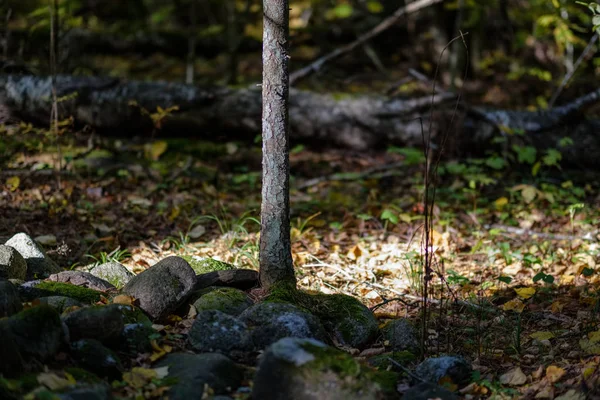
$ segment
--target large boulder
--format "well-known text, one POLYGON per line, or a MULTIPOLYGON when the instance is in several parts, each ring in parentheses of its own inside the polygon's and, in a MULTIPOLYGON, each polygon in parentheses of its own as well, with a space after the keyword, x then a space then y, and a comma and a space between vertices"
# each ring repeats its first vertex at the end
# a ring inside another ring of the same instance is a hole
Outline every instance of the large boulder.
POLYGON ((183 303, 192 292, 196 283, 196 275, 193 270, 186 261, 179 257, 173 256, 164 259, 140 274, 131 279, 123 289, 122 292, 139 300, 139 307, 147 313, 153 320, 160 320, 165 318, 177 309, 178 306, 183 303))
POLYGON ((0 280, 0 318, 7 317, 17 313, 22 310, 22 305, 20 297, 18 291, 11 282, 4 280, 0 280))
POLYGON ((92 306, 79 309, 69 313, 61 318, 69 329, 69 337, 71 341, 76 341, 84 338, 91 339, 95 339, 103 343, 115 341, 120 337, 124 327, 124 319, 121 311, 119 305, 114 304, 105 306, 92 306))
POLYGON ((127 284, 135 275, 124 266, 117 262, 108 262, 96 266, 89 271, 93 275, 99 278, 103 279, 118 288, 121 288, 127 284))
POLYGON ((168 375, 169 378, 177 378, 177 382, 169 390, 167 394, 170 400, 179 400, 198 399, 203 398, 205 387, 210 388, 214 394, 224 394, 233 391, 240 386, 243 377, 243 373, 242 369, 226 356, 214 353, 196 354, 173 353, 168 355, 156 365, 159 367, 169 366, 168 375))
POLYGON ((188 340, 191 346, 196 350, 200 352, 213 352, 228 353, 234 350, 250 350, 252 345, 250 333, 245 323, 232 316, 216 310, 209 310, 198 313, 194 322, 188 335, 188 340))
POLYGON ((257 349, 262 350, 267 346, 285 337, 306 338, 313 338, 323 341, 327 340, 326 332, 317 317, 290 304, 262 302, 255 305, 244 311, 239 317, 251 330, 252 334, 252 340, 257 349))
POLYGON ((99 291, 107 291, 116 289, 116 287, 110 283, 87 272, 79 271, 63 271, 59 273, 50 275, 48 279, 49 281, 66 283, 99 291))
POLYGON ((61 268, 51 259, 47 257, 43 249, 35 240, 25 233, 18 233, 11 237, 5 244, 17 250, 25 260, 27 265, 27 279, 34 279, 45 278, 52 274, 60 272, 61 268))
POLYGON ((310 339, 284 338, 275 343, 267 349, 260 361, 254 380, 252 398, 264 400, 283 400, 287 399, 302 400, 377 400, 398 398, 395 388, 397 376, 393 373, 375 371, 361 364, 349 355, 318 341, 310 339))
POLYGON ((17 250, 12 247, 4 245, 0 245, 0 278, 9 279, 17 279, 24 280, 27 272, 27 264, 24 258, 17 250))

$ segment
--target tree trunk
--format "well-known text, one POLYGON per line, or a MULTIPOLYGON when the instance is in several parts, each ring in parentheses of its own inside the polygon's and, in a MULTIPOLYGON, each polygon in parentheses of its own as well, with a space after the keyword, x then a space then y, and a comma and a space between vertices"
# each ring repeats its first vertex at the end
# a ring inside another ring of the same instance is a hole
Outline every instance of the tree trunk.
POLYGON ((260 280, 263 287, 268 288, 276 283, 282 282, 296 284, 291 252, 289 209, 289 112, 288 108, 289 88, 288 54, 289 42, 289 0, 264 0, 263 5, 264 15, 263 48, 262 114, 263 168, 260 247, 260 280))

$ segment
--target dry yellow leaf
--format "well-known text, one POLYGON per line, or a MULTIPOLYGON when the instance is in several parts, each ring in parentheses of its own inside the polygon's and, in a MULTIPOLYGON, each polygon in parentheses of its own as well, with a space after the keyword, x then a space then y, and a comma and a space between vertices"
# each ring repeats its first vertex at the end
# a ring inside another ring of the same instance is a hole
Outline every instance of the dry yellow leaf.
POLYGON ((551 312, 556 314, 562 312, 563 308, 564 308, 564 304, 560 303, 560 301, 556 301, 551 304, 551 312))
POLYGON ((362 256, 364 252, 363 251, 360 246, 356 245, 355 245, 348 251, 347 256, 350 260, 356 260, 362 256))
POLYGON ((596 343, 600 342, 600 331, 594 331, 588 333, 588 338, 592 343, 596 343))
POLYGON ((551 339, 555 337, 553 333, 548 331, 537 331, 539 332, 535 332, 530 335, 531 338, 541 341, 543 340, 547 340, 551 339))
POLYGON ((499 197, 495 202, 495 204, 496 208, 500 209, 505 206, 509 202, 508 198, 504 197, 499 197))
POLYGON ((566 371, 563 369, 559 367, 552 365, 551 365, 546 368, 546 376, 551 383, 555 383, 557 382, 565 375, 566 371))
POLYGON ((528 299, 532 297, 536 292, 536 289, 534 288, 529 288, 525 287, 527 288, 518 288, 514 289, 518 296, 524 299, 528 299))
POLYGON ((6 185, 9 190, 9 191, 13 192, 17 190, 20 185, 20 178, 17 176, 13 176, 6 179, 6 185))
POLYGON ((503 309, 506 311, 514 311, 518 313, 522 312, 525 306, 523 302, 519 299, 514 299, 509 301, 503 305, 503 309))
POLYGON ((121 294, 116 296, 112 299, 112 303, 115 304, 129 305, 131 306, 135 302, 135 298, 131 296, 121 294))
POLYGON ((123 380, 128 384, 134 388, 138 389, 143 387, 157 377, 158 375, 156 371, 152 369, 138 367, 134 367, 131 371, 123 373, 123 380))
POLYGON ((70 373, 64 377, 52 372, 44 372, 37 375, 37 379, 38 383, 46 387, 51 390, 58 390, 66 388, 77 383, 70 373))
POLYGON ((527 377, 522 371, 520 367, 516 367, 500 376, 500 383, 511 386, 521 386, 527 382, 527 377))

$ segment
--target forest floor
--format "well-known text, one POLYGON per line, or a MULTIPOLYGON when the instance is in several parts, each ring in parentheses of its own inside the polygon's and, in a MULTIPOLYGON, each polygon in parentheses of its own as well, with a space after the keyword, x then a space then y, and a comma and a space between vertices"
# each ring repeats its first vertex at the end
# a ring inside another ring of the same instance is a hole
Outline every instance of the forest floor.
MULTIPOLYGON (((551 398, 600 386, 600 322, 598 294, 600 258, 600 176, 546 166, 533 175, 534 162, 517 162, 515 154, 478 160, 446 161, 440 167, 433 221, 433 274, 430 284, 426 338, 426 354, 458 353, 467 357, 476 369, 476 380, 461 393, 482 396, 551 398)), ((50 255, 64 267, 73 268, 114 258, 138 273, 168 255, 208 256, 257 270, 260 199, 260 148, 233 143, 218 144, 172 140, 141 144, 121 142, 96 142, 90 152, 82 139, 68 143, 62 138, 63 174, 51 172, 57 161, 55 141, 41 145, 40 137, 25 125, 6 133, 4 153, 14 155, 3 160, 0 191, 0 240, 4 241, 17 232, 26 232, 46 243, 50 255)), ((423 162, 418 149, 388 149, 387 153, 353 154, 336 150, 315 151, 296 145, 291 152, 291 207, 293 254, 300 289, 356 295, 383 320, 405 316, 422 327, 423 162)))

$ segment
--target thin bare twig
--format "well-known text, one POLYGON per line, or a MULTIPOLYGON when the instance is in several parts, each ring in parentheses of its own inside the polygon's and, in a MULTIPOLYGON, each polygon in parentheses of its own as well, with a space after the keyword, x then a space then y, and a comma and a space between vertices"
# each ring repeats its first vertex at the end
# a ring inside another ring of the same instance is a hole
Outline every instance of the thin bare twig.
POLYGON ((352 51, 369 40, 375 37, 395 24, 398 20, 404 16, 418 11, 440 2, 444 0, 417 0, 398 9, 389 17, 376 26, 371 30, 361 36, 353 42, 349 43, 318 59, 309 65, 296 71, 290 75, 290 85, 297 83, 297 81, 317 71, 326 63, 342 55, 352 51))
POLYGON ((599 35, 597 31, 592 37, 583 51, 575 63, 571 71, 566 74, 556 91, 553 95, 548 104, 549 108, 553 108, 555 102, 562 92, 565 87, 579 67, 583 60, 587 57, 588 53, 592 50, 594 43, 598 40, 599 35))

